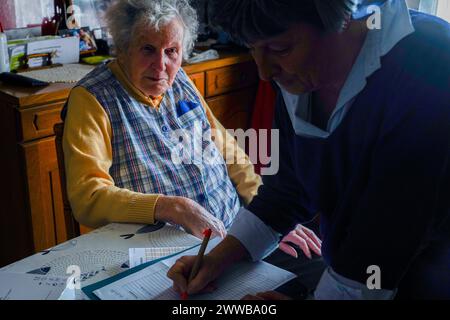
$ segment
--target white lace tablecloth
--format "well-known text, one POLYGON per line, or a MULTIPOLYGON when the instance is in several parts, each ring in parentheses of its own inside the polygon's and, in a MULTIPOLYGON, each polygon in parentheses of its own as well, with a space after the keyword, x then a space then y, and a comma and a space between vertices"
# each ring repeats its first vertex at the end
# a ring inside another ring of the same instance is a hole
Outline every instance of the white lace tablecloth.
POLYGON ((56 83, 60 82, 67 83, 75 83, 82 79, 86 75, 95 68, 94 66, 81 64, 65 64, 65 65, 57 67, 45 69, 23 72, 21 72, 21 76, 22 75, 43 81, 51 83, 56 83))

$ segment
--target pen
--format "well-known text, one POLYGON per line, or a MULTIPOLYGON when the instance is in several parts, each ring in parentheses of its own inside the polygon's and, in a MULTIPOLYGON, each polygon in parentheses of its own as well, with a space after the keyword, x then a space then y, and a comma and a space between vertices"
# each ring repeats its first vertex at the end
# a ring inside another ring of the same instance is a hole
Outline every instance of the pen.
MULTIPOLYGON (((198 253, 195 260, 193 267, 191 271, 188 279, 188 283, 192 281, 192 280, 197 274, 201 266, 202 260, 207 246, 212 233, 212 229, 206 229, 203 233, 204 237, 198 253)), ((181 295, 181 299, 186 300, 188 297, 187 292, 183 292, 181 295)))

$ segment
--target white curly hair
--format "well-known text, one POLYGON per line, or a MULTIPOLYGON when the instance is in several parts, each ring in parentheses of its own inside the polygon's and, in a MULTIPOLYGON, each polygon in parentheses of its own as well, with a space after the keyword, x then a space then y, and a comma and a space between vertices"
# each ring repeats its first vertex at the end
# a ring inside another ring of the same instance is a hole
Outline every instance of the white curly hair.
POLYGON ((158 29, 171 21, 175 18, 179 18, 182 23, 184 28, 183 47, 183 57, 186 61, 192 51, 197 38, 198 26, 197 14, 190 4, 188 0, 116 0, 107 11, 105 15, 106 23, 118 52, 126 53, 132 40, 131 36, 137 24, 143 23, 158 30, 158 29))

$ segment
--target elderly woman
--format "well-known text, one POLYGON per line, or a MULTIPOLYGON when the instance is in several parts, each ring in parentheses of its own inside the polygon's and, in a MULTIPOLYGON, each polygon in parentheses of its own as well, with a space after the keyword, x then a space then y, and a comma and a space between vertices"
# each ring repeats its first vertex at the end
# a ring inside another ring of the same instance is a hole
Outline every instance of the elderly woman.
MULTIPOLYGON (((261 183, 246 155, 215 118, 204 100, 180 66, 192 49, 196 37, 197 23, 195 12, 186 0, 119 0, 109 10, 106 16, 117 50, 118 58, 97 68, 78 83, 71 93, 67 104, 63 142, 67 179, 68 196, 76 219, 85 226, 96 227, 112 222, 146 223, 151 224, 157 221, 165 221, 180 226, 200 238, 206 227, 223 236, 241 206, 249 203, 261 183), (192 152, 186 161, 179 161, 178 151, 189 153, 186 145, 180 150, 179 138, 183 138, 186 134, 197 141, 202 155, 209 155, 197 161, 192 152)), ((281 249, 296 257, 296 252, 287 242, 295 243, 311 258, 310 249, 320 255, 320 240, 304 226, 297 226, 281 245, 281 249)))
MULTIPOLYGON (((263 184, 250 205, 239 213, 227 237, 204 260, 197 277, 187 284, 184 275, 188 274, 193 262, 193 257, 185 257, 168 272, 177 289, 192 294, 206 286, 234 261, 245 258, 260 259, 275 246, 279 238, 294 225, 310 219, 320 210, 324 258, 328 266, 315 291, 316 299, 389 299, 395 296, 414 298, 450 298, 450 46, 450 25, 438 18, 416 12, 409 12, 404 0, 367 1, 339 0, 218 0, 213 3, 211 20, 251 48, 261 77, 273 81, 278 93, 275 111, 275 125, 280 131, 280 170, 276 175, 263 177, 263 184), (378 5, 374 9, 367 5, 374 3, 378 5)), ((279 295, 265 293, 252 298, 278 298, 279 295)))
POLYGON ((248 159, 232 138, 225 140, 227 144, 214 144, 210 132, 214 129, 225 135, 225 130, 215 118, 189 78, 180 67, 183 59, 191 52, 196 38, 197 22, 195 12, 186 0, 119 0, 107 12, 106 17, 117 51, 117 59, 98 67, 78 83, 71 93, 67 105, 63 143, 66 167, 68 196, 76 219, 85 226, 96 227, 112 222, 146 223, 151 224, 157 221, 166 221, 183 227, 188 231, 199 237, 205 228, 212 228, 215 234, 223 235, 241 206, 248 203, 255 194, 261 182, 248 159), (194 161, 187 163, 176 163, 172 154, 176 146, 173 135, 178 129, 194 133, 199 123, 201 128, 197 138, 202 138, 201 146, 215 154, 214 161, 194 161), (230 154, 243 161, 226 165, 224 157, 227 147, 230 154))

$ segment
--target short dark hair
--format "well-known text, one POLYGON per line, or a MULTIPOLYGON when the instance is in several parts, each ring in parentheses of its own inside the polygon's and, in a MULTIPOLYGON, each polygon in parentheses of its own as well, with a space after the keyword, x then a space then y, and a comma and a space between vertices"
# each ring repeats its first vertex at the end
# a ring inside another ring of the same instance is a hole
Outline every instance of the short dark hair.
POLYGON ((253 41, 270 37, 275 36, 287 30, 292 24, 303 22, 310 24, 325 32, 337 32, 341 30, 346 20, 350 17, 356 6, 358 0, 211 0, 209 10, 209 19, 212 25, 226 32, 236 41, 242 44, 246 44, 253 41))

